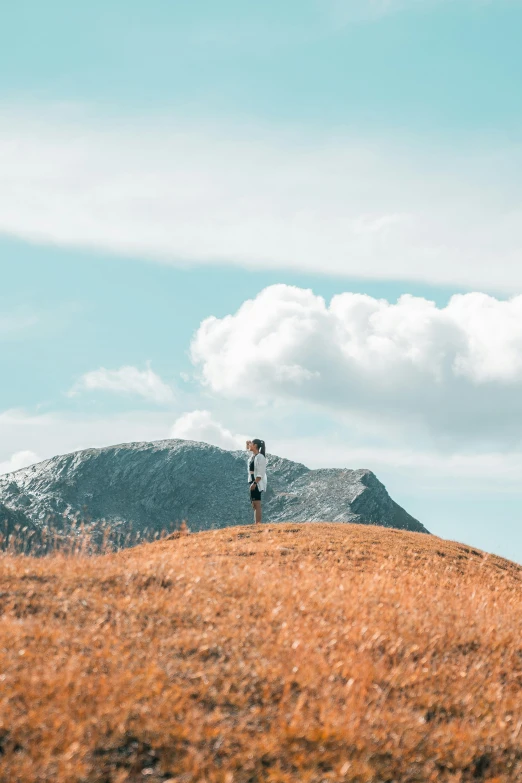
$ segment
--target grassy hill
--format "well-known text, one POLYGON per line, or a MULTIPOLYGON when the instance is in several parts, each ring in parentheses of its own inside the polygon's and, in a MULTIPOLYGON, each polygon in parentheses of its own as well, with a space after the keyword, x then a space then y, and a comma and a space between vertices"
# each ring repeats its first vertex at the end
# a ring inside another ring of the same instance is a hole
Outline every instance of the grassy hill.
POLYGON ((509 561, 427 535, 364 525, 330 524, 275 524, 259 527, 238 527, 181 536, 94 558, 55 556, 39 559, 0 554, 0 782, 98 783, 161 781, 222 783, 352 781, 383 783, 482 781, 509 783, 522 780, 522 568, 509 561))

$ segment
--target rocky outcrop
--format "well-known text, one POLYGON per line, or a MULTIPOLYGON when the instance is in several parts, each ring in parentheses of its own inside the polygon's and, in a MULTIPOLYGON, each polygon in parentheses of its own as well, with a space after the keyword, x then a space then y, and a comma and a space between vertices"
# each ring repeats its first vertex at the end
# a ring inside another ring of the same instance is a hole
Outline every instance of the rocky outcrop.
MULTIPOLYGON (((167 440, 151 443, 134 443, 99 449, 91 449, 53 458, 0 478, 0 501, 10 514, 20 514, 39 530, 50 524, 65 534, 73 523, 83 522, 91 527, 105 523, 122 534, 152 533, 170 529, 184 519, 193 531, 249 523, 252 515, 248 499, 246 453, 226 451, 204 443, 180 440, 167 440)), ((429 532, 390 498, 384 486, 370 470, 311 469, 301 464, 268 454, 269 485, 264 501, 264 521, 330 521, 374 524, 422 532, 429 532)))

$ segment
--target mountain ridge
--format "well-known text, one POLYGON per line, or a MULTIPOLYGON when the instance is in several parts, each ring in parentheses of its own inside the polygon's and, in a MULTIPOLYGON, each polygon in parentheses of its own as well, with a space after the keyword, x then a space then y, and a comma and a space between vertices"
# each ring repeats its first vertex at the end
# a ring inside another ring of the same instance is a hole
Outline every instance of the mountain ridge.
MULTIPOLYGON (((51 458, 0 477, 0 504, 12 514, 23 515, 29 524, 41 530, 51 520, 59 529, 67 531, 74 521, 83 520, 95 525, 107 523, 115 529, 160 532, 183 520, 195 531, 248 523, 252 513, 248 498, 247 473, 247 454, 243 451, 230 451, 202 442, 177 439, 165 439, 160 441, 127 443, 77 451, 51 458)), ((311 469, 303 464, 268 454, 268 486, 263 505, 263 517, 266 522, 301 521, 357 522, 427 533, 426 528, 394 501, 372 471, 365 469, 311 469)))

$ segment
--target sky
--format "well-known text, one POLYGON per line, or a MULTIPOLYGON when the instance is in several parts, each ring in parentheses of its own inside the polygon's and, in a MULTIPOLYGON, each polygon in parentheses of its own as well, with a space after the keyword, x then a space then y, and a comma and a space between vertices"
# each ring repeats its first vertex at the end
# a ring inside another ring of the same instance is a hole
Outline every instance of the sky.
POLYGON ((316 467, 371 468, 394 499, 435 534, 522 561, 522 51, 519 45, 522 5, 518 0, 294 0, 250 4, 237 1, 93 0, 88 4, 22 0, 3 9, 0 48, 0 473, 80 448, 181 436, 238 449, 246 437, 264 437, 270 452, 316 467))

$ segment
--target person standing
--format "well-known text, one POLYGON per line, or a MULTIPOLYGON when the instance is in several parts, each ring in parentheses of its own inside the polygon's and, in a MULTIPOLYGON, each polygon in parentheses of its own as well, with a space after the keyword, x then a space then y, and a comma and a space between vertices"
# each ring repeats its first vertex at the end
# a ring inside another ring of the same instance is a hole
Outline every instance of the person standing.
POLYGON ((248 482, 249 486, 254 480, 254 456, 252 452, 252 441, 247 439, 246 444, 246 448, 247 452, 249 452, 247 460, 248 482))
POLYGON ((266 453, 265 442, 259 439, 255 439, 247 443, 247 447, 252 452, 252 456, 249 461, 249 478, 250 498, 252 506, 254 510, 254 524, 261 524, 262 520, 262 494, 266 489, 267 485, 266 466, 266 453))

